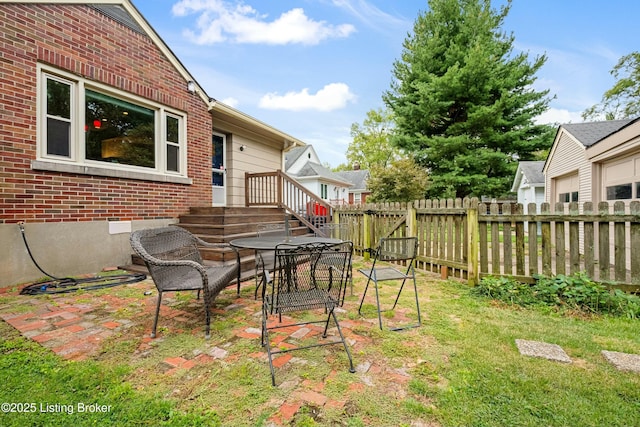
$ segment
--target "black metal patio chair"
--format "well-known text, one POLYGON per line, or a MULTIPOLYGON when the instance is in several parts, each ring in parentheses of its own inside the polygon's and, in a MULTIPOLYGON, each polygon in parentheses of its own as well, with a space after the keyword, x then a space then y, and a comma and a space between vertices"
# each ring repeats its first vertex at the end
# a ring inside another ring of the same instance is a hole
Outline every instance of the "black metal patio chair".
POLYGON ((132 232, 130 242, 133 249, 144 261, 158 291, 158 298, 151 338, 155 338, 160 308, 163 292, 175 291, 198 290, 198 299, 202 290, 204 295, 205 318, 206 324, 205 337, 210 338, 210 312, 212 304, 219 293, 236 279, 238 292, 240 292, 240 259, 238 251, 227 244, 210 243, 202 240, 188 231, 177 226, 168 226, 159 228, 145 229, 132 232), (199 247, 220 247, 234 249, 236 256, 235 262, 227 264, 214 266, 204 266, 199 247))
POLYGON ((275 252, 276 259, 275 278, 263 293, 262 320, 262 344, 267 350, 273 386, 275 386, 275 370, 273 364, 274 355, 291 351, 335 344, 342 344, 347 354, 350 372, 355 372, 351 355, 335 313, 335 308, 341 305, 341 297, 348 278, 346 271, 351 268, 352 242, 344 242, 337 244, 328 244, 314 243, 296 246, 287 244, 278 245, 275 252), (270 333, 279 329, 312 324, 325 324, 322 339, 318 338, 314 343, 290 347, 279 345, 276 349, 272 348, 270 333), (283 323, 283 314, 302 311, 312 312, 304 318, 311 319, 302 322, 290 321, 283 323), (327 339, 329 323, 332 318, 335 324, 339 340, 327 339), (277 320, 269 318, 277 314, 277 320), (313 311, 322 309, 322 314, 313 311))
MULTIPOLYGON (((256 270, 255 274, 256 286, 254 296, 255 299, 257 299, 258 292, 261 286, 265 286, 271 282, 273 273, 275 266, 275 252, 272 250, 256 250, 255 256, 256 258, 256 270)), ((256 228, 258 237, 283 237, 283 239, 291 234, 287 227, 282 223, 268 223, 266 224, 258 224, 256 228)))
POLYGON ((380 329, 383 329, 381 313, 387 311, 394 310, 407 280, 411 279, 413 283, 415 298, 417 317, 417 324, 413 324, 400 327, 391 328, 391 330, 400 330, 417 327, 421 325, 421 319, 414 265, 415 258, 417 254, 418 244, 418 239, 415 237, 404 237, 400 238, 381 238, 379 245, 373 252, 374 256, 372 267, 357 270, 367 278, 367 283, 359 306, 358 313, 360 314, 370 283, 374 282, 377 311, 380 329), (387 281, 402 281, 399 290, 392 307, 388 309, 381 310, 378 284, 387 281), (399 265, 405 264, 406 270, 399 265))
MULTIPOLYGON (((349 225, 346 223, 328 223, 322 224, 319 228, 319 233, 316 233, 317 236, 338 239, 345 241, 352 241, 349 225)), ((352 272, 350 268, 347 273, 348 273, 348 282, 350 291, 350 295, 353 295, 353 281, 352 272)), ((346 287, 343 296, 343 300, 346 295, 346 287)))

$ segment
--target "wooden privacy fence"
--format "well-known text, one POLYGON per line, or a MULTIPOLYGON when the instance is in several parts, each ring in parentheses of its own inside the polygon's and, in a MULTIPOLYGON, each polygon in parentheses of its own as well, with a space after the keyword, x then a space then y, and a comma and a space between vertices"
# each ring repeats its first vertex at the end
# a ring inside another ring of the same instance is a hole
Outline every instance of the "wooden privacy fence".
POLYGON ((341 206, 334 209, 333 221, 347 224, 356 252, 367 257, 367 250, 375 247, 380 238, 387 236, 415 236, 419 238, 418 268, 468 280, 470 284, 475 284, 484 276, 510 276, 525 282, 533 282, 536 275, 550 276, 583 272, 593 279, 602 282, 611 282, 622 285, 640 285, 640 202, 601 202, 595 207, 590 203, 557 203, 552 211, 550 204, 542 204, 539 213, 535 204, 528 204, 526 214, 523 205, 514 203, 480 203, 477 199, 423 200, 406 204, 392 203, 341 206))

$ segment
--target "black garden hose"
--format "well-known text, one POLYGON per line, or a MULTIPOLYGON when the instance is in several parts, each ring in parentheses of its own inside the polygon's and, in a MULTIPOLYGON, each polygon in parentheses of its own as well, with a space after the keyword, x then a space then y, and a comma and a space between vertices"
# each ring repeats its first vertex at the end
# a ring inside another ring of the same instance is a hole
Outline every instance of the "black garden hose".
POLYGON ((61 293, 68 293, 83 290, 92 290, 106 288, 124 284, 135 283, 146 279, 146 275, 142 273, 111 275, 100 276, 100 275, 78 279, 69 277, 61 278, 56 277, 48 273, 42 269, 35 259, 28 244, 25 233, 24 222, 18 222, 25 246, 31 259, 38 270, 52 280, 47 280, 30 284, 24 287, 19 294, 24 295, 50 294, 61 293))

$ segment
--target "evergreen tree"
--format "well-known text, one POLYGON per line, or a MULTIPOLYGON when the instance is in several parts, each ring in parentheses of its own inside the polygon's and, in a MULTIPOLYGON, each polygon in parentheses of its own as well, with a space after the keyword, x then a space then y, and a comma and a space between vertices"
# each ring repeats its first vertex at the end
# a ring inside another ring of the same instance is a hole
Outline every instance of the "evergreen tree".
POLYGON ((413 32, 404 40, 402 58, 394 63, 393 74, 395 79, 383 97, 396 119, 395 133, 392 138, 393 144, 414 156, 416 162, 427 169, 430 180, 428 197, 501 196, 509 190, 519 160, 532 160, 535 152, 550 147, 552 140, 548 126, 534 124, 532 119, 548 109, 548 91, 536 92, 531 87, 536 73, 547 59, 544 55, 529 63, 527 53, 513 53, 514 36, 505 34, 500 29, 511 5, 511 0, 497 11, 491 8, 491 0, 428 0, 429 10, 420 14, 414 24, 413 32))

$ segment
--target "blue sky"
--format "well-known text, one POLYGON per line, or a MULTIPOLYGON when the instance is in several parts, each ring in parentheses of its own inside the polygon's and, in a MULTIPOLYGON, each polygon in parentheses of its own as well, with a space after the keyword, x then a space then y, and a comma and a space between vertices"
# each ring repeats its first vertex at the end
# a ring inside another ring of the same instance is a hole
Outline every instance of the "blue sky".
MULTIPOLYGON (((393 62, 400 57, 403 42, 419 13, 428 10, 427 0, 133 0, 135 5, 210 96, 299 139, 314 146, 322 162, 334 166, 346 162, 345 152, 351 140, 350 131, 352 123, 362 123, 369 110, 383 107, 382 94, 389 89, 393 62)), ((540 122, 581 122, 580 112, 600 101, 602 94, 615 83, 609 72, 622 56, 638 50, 640 3, 627 0, 515 0, 502 29, 515 35, 515 51, 529 52, 530 60, 545 53, 549 58, 537 75, 535 90, 549 89, 555 97, 547 114, 540 118, 540 122)), ((493 0, 496 8, 502 1, 493 0)))

